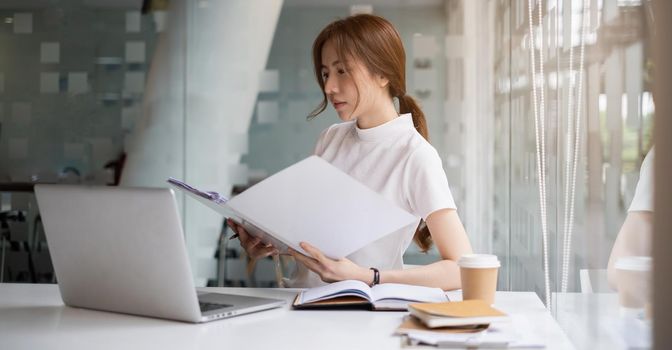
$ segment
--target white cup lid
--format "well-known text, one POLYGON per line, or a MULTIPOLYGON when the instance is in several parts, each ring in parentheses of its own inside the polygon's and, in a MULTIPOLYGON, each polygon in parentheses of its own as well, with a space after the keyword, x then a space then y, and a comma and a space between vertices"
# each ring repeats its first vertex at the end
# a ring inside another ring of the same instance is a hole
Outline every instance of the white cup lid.
POLYGON ((638 271, 647 271, 651 270, 652 261, 652 257, 642 256, 626 256, 618 259, 614 266, 617 269, 623 270, 638 271))
POLYGON ((500 267, 500 263, 496 255, 486 254, 466 254, 461 256, 457 263, 459 267, 472 268, 496 268, 500 267))

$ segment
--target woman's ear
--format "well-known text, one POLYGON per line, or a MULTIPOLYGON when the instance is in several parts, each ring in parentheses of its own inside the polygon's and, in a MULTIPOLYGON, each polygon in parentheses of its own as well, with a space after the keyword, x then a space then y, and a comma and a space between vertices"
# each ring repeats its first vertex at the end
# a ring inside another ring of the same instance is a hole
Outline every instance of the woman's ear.
POLYGON ((389 83, 389 79, 381 75, 376 75, 375 78, 376 78, 376 82, 379 86, 379 87, 383 88, 387 87, 389 83))

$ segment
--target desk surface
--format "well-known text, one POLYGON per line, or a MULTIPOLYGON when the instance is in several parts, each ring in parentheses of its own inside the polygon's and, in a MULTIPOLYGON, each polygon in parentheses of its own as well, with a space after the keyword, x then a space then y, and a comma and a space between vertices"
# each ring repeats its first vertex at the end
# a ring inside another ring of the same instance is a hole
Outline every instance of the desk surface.
MULTIPOLYGON (((400 338, 392 335, 406 312, 377 312, 350 310, 346 311, 292 311, 289 305, 297 291, 284 289, 229 288, 201 288, 210 292, 221 292, 287 299, 287 307, 201 324, 192 324, 66 307, 62 303, 57 285, 0 284, 0 344, 7 349, 155 349, 317 349, 400 349, 400 338)), ((531 292, 497 292, 496 306, 506 312, 526 315, 537 333, 547 341, 547 349, 573 349, 572 344, 535 294, 531 292)))
POLYGON ((553 298, 557 305, 556 318, 561 327, 572 340, 575 345, 581 349, 608 350, 623 350, 640 347, 645 348, 650 347, 651 339, 651 328, 643 322, 628 323, 623 315, 618 300, 618 293, 591 293, 587 294, 575 293, 554 293, 553 298))

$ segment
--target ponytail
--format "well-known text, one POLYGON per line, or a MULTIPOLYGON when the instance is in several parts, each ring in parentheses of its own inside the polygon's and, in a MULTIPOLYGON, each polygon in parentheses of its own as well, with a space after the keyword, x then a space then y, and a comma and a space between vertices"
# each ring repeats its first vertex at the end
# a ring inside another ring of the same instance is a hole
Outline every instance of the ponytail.
MULTIPOLYGON (((400 110, 400 114, 411 113, 414 126, 417 131, 425 140, 429 141, 428 130, 424 114, 415 100, 410 96, 404 94, 398 98, 400 110)), ((431 247, 433 242, 428 228, 424 220, 421 220, 414 235, 413 240, 418 246, 422 252, 427 252, 431 247)))
POLYGON ((428 131, 426 121, 424 114, 420 108, 415 100, 411 96, 405 95, 398 97, 400 110, 400 114, 411 113, 412 115, 413 123, 416 129, 421 135, 425 140, 429 141, 428 131))

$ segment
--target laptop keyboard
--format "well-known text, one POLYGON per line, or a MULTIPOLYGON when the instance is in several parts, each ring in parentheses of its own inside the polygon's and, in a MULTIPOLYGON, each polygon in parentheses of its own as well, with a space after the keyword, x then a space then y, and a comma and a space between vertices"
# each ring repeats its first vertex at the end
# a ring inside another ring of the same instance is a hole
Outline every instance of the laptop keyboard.
POLYGON ((201 312, 205 312, 217 309, 229 307, 232 305, 214 303, 202 302, 199 301, 199 305, 201 312))

